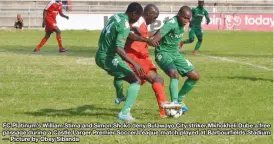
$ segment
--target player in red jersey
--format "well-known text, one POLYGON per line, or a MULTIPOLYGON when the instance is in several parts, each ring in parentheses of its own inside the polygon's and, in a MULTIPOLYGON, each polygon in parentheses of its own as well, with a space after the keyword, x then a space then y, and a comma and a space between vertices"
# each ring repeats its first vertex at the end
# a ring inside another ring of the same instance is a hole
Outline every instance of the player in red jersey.
POLYGON ((63 14, 62 9, 62 1, 60 0, 51 0, 51 1, 46 7, 43 12, 43 21, 42 25, 43 29, 45 26, 45 32, 46 32, 45 36, 41 41, 39 45, 34 49, 34 52, 39 52, 40 48, 46 43, 50 36, 53 32, 56 32, 56 37, 59 47, 59 52, 65 52, 68 50, 64 48, 63 48, 62 44, 61 33, 60 29, 57 26, 56 17, 58 14, 62 17, 69 19, 69 17, 63 14))
MULTIPOLYGON (((160 111, 160 117, 166 117, 164 108, 181 108, 181 105, 171 104, 166 104, 167 102, 163 84, 163 79, 156 71, 156 67, 153 63, 149 56, 148 48, 148 44, 154 46, 158 46, 158 43, 154 43, 152 40, 148 39, 153 36, 154 33, 148 32, 147 26, 155 21, 159 15, 159 11, 157 7, 152 4, 148 4, 144 9, 144 13, 143 17, 140 17, 138 21, 130 25, 132 32, 130 33, 125 46, 125 51, 129 57, 141 66, 144 70, 143 72, 139 72, 135 70, 134 66, 128 63, 128 64, 135 73, 138 74, 141 79, 143 85, 147 81, 152 84, 152 87, 156 95, 157 100, 160 111)), ((117 98, 115 101, 117 104, 126 99, 122 93, 122 81, 114 80, 114 85, 116 89, 117 94, 117 98)))

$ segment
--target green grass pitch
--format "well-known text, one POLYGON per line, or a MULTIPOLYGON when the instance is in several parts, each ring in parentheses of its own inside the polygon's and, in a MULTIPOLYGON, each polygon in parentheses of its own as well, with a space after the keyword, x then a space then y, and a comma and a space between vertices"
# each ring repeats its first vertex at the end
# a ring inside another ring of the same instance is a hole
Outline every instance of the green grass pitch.
MULTIPOLYGON (((122 106, 114 104, 115 93, 112 84, 112 77, 97 67, 94 61, 94 56, 97 49, 97 42, 99 35, 99 31, 62 31, 63 46, 70 51, 66 53, 59 53, 55 33, 38 54, 32 52, 43 36, 44 31, 25 31, 21 32, 9 31, 0 31, 0 122, 18 122, 35 123, 50 122, 63 123, 67 122, 76 123, 92 123, 96 122, 105 123, 121 122, 116 117, 122 106)), ((200 50, 201 55, 193 56, 191 52, 197 40, 192 44, 184 45, 183 55, 195 66, 201 77, 195 88, 186 96, 185 101, 190 108, 189 112, 177 119, 171 118, 163 119, 159 118, 156 99, 149 83, 142 86, 131 114, 137 119, 137 123, 145 123, 149 122, 158 123, 193 123, 197 122, 205 124, 212 122, 229 123, 240 122, 253 124, 261 122, 272 125, 273 117, 273 101, 272 97, 273 79, 273 56, 272 45, 273 33, 261 32, 222 31, 204 31, 204 41, 200 50)), ((155 143, 159 143, 212 144, 268 144, 272 143, 272 126, 270 136, 243 135, 239 136, 235 135, 191 136, 162 136, 158 135, 154 136, 132 135, 97 136, 91 135, 80 137, 82 144, 101 143, 155 143)), ((168 88, 169 78, 159 69, 159 73, 164 77, 167 98, 170 99, 168 88)), ((1 136, 0 143, 9 143, 1 139, 10 136, 1 136)), ((181 87, 185 78, 180 78, 180 87, 181 87)), ((153 58, 153 49, 151 48, 151 58, 153 58)), ((186 33, 182 39, 188 38, 186 33)), ((5 130, 1 125, 1 132, 5 130)))

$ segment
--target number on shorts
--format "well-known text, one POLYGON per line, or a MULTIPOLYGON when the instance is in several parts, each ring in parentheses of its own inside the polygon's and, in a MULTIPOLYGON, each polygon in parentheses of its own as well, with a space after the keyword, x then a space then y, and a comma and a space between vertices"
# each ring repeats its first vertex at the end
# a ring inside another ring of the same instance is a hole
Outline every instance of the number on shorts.
POLYGON ((186 61, 188 65, 188 66, 192 66, 192 64, 190 63, 191 62, 186 59, 186 61))

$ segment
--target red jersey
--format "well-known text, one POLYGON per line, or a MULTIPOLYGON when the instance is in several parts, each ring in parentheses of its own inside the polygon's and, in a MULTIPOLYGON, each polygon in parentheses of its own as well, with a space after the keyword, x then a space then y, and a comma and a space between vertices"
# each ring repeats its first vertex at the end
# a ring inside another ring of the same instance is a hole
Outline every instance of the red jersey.
MULTIPOLYGON (((148 49, 148 44, 146 42, 134 41, 130 39, 127 39, 126 46, 125 44, 125 49, 126 53, 132 53, 139 57, 145 58, 149 56, 148 49)), ((134 23, 129 26, 131 27, 135 27, 139 28, 142 37, 149 37, 148 29, 144 18, 142 17, 140 17, 137 22, 134 23)))
POLYGON ((60 3, 58 3, 54 0, 53 0, 46 6, 45 10, 47 10, 46 17, 46 19, 52 19, 56 21, 56 16, 60 13, 62 13, 62 4, 60 3))

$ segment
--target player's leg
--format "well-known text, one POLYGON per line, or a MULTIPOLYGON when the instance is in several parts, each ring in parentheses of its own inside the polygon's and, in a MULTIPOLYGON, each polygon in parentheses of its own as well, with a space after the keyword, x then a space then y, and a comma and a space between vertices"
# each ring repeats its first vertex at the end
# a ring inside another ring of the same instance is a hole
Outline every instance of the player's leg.
POLYGON ((164 89, 164 79, 157 74, 156 71, 152 70, 151 71, 150 70, 146 76, 146 80, 150 83, 152 84, 152 88, 155 94, 157 101, 159 107, 160 117, 164 118, 167 117, 165 111, 163 107, 162 109, 162 105, 165 103, 167 103, 167 101, 164 89))
POLYGON ((96 57, 95 58, 96 64, 107 72, 108 72, 108 74, 114 77, 116 78, 114 79, 119 79, 127 81, 130 85, 127 90, 127 98, 125 103, 121 111, 118 115, 118 117, 120 120, 124 120, 131 121, 135 119, 130 115, 130 110, 134 103, 138 94, 140 87, 141 80, 140 79, 123 60, 119 57, 108 59, 110 58, 103 57, 99 54, 101 53, 96 53, 96 57))
POLYGON ((47 31, 47 29, 44 37, 43 37, 41 41, 34 50, 34 52, 39 52, 40 48, 45 44, 50 37, 52 33, 52 31, 47 31))
POLYGON ((178 97, 178 83, 179 75, 177 71, 176 67, 173 62, 172 54, 166 53, 160 53, 156 55, 156 62, 161 69, 170 77, 170 83, 169 87, 171 99, 172 103, 173 102, 177 101, 178 97))
POLYGON ((121 102, 126 100, 126 98, 123 93, 123 81, 122 79, 114 78, 113 82, 114 88, 115 86, 116 96, 115 103, 118 104, 122 103, 121 102))
POLYGON ((183 45, 184 44, 192 43, 194 41, 195 37, 194 38, 195 30, 195 29, 190 28, 189 33, 189 39, 183 41, 183 45))
POLYGON ((182 104, 183 108, 183 111, 187 111, 188 108, 184 105, 183 100, 183 99, 187 93, 191 91, 191 90, 195 85, 196 83, 199 79, 199 74, 194 70, 194 66, 186 59, 180 54, 177 54, 177 58, 176 59, 175 64, 178 70, 180 75, 182 76, 186 76, 188 77, 185 81, 182 87, 179 92, 178 97, 178 102, 182 104))
POLYGON ((59 52, 65 52, 68 50, 64 48, 63 48, 62 44, 61 31, 56 25, 56 28, 54 30, 56 33, 56 37, 58 44, 59 48, 59 52))
POLYGON ((193 52, 193 54, 197 54, 197 52, 201 46, 203 39, 203 33, 202 29, 197 29, 199 30, 196 30, 195 34, 198 40, 195 46, 195 48, 193 52))
POLYGON ((131 74, 127 74, 124 78, 121 78, 126 81, 130 84, 127 90, 127 97, 125 102, 120 113, 118 114, 118 118, 121 120, 132 121, 136 120, 131 116, 130 111, 132 107, 135 102, 136 99, 139 92, 141 81, 137 75, 133 72, 129 73, 131 74))

